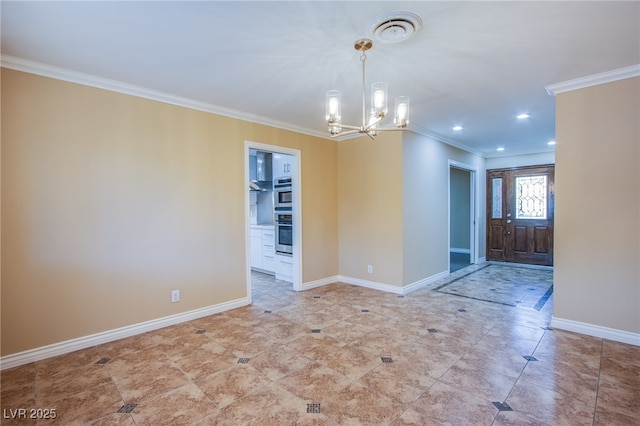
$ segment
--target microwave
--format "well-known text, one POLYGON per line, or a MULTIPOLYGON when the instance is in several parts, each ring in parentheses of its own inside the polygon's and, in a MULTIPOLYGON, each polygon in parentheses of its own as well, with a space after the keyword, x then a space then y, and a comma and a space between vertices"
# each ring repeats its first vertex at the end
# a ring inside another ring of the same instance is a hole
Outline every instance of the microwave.
POLYGON ((274 207, 276 211, 281 211, 285 210, 289 211, 292 210, 293 202, 292 184, 291 177, 282 177, 280 178, 274 179, 274 207))

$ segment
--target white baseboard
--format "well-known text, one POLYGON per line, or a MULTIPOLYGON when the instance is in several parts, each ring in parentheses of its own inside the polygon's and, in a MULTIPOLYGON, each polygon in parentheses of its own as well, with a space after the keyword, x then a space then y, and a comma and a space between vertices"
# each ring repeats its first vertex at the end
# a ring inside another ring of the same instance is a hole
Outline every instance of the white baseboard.
POLYGON ((408 293, 429 285, 439 280, 447 277, 450 275, 450 271, 444 271, 434 275, 415 282, 407 286, 403 287, 403 295, 408 293))
POLYGON ((450 274, 449 271, 445 271, 420 280, 406 286, 400 287, 394 285, 344 276, 338 276, 337 279, 341 282, 377 290, 403 295, 428 285, 438 280, 446 277, 450 274))
POLYGON ((640 346, 640 334, 610 328, 566 319, 558 318, 553 315, 551 322, 551 327, 559 329, 583 334, 638 346, 640 346))
POLYGON ((451 248, 448 250, 452 253, 469 254, 470 254, 470 249, 460 248, 451 248))
POLYGON ((382 291, 398 294, 403 294, 403 287, 382 283, 350 277, 338 275, 339 281, 345 283, 359 286, 382 291))
POLYGON ((249 305, 249 298, 242 298, 227 302, 144 322, 61 342, 0 357, 0 371, 37 361, 106 343, 188 321, 214 314, 249 305))
POLYGON ((329 277, 313 281, 307 282, 302 284, 301 289, 303 291, 319 287, 330 284, 339 282, 340 281, 339 276, 331 276, 333 277, 329 277))

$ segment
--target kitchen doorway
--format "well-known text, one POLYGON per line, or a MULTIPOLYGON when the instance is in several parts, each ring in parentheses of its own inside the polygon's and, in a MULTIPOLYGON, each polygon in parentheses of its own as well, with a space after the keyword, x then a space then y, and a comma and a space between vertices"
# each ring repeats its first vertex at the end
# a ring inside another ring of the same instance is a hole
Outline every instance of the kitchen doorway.
POLYGON ((470 265, 478 262, 478 233, 477 220, 478 216, 477 183, 477 169, 473 166, 449 160, 449 250, 449 272, 451 273, 470 265))
POLYGON ((301 189, 300 150, 271 145, 245 140, 245 223, 247 296, 250 303, 253 289, 252 279, 254 266, 258 264, 257 270, 270 273, 275 278, 291 282, 291 289, 298 291, 302 290, 301 267, 302 261, 301 214, 301 189), (290 190, 285 198, 290 201, 287 211, 283 211, 283 204, 277 200, 275 195, 283 177, 289 178, 290 190), (256 169, 265 165, 268 161, 269 177, 255 178, 256 169), (261 158, 262 164, 257 165, 252 163, 252 153, 255 158, 257 152, 264 154, 261 158), (279 223, 278 219, 285 216, 289 222, 285 224, 279 223), (259 199, 269 200, 261 205, 257 205, 259 199), (287 249, 281 248, 283 244, 287 244, 287 249))

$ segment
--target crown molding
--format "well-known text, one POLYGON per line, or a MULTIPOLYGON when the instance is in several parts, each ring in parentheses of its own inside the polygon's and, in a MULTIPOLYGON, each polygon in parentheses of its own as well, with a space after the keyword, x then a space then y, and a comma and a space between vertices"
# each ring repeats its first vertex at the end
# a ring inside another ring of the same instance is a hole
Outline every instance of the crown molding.
POLYGON ((0 55, 0 62, 1 67, 82 85, 88 86, 138 97, 170 104, 263 125, 326 139, 331 139, 325 133, 256 115, 170 94, 143 87, 79 72, 7 55, 0 55))
POLYGON ((576 90, 602 84, 639 76, 640 76, 640 64, 605 72, 591 75, 575 79, 548 85, 544 87, 549 95, 554 96, 560 93, 576 90))
POLYGON ((500 152, 483 154, 486 159, 500 158, 507 157, 515 157, 527 155, 547 154, 551 153, 555 153, 555 148, 548 148, 546 149, 531 150, 525 151, 520 151, 516 153, 509 153, 505 151, 500 152))
POLYGON ((420 135, 427 137, 436 141, 449 145, 467 152, 473 154, 477 155, 484 158, 486 154, 476 149, 452 139, 445 136, 441 134, 422 127, 411 124, 409 124, 408 129, 413 132, 420 135))

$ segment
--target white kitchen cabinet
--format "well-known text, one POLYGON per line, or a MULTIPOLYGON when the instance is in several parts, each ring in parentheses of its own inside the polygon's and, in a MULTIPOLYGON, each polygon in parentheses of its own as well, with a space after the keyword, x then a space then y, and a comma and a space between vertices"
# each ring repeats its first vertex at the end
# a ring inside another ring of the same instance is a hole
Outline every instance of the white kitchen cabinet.
POLYGON ((276 276, 276 279, 293 283, 293 261, 291 256, 276 254, 275 256, 276 264, 276 268, 275 272, 276 276))
POLYGON ((258 228, 251 227, 251 268, 262 269, 263 265, 263 256, 262 237, 263 231, 258 228))
POLYGON ((275 239, 274 226, 270 225, 257 225, 255 226, 251 226, 251 268, 264 272, 274 274, 276 270, 275 251, 275 239))
POLYGON ((274 273, 276 269, 275 254, 275 237, 274 228, 272 227, 269 229, 263 229, 262 232, 262 269, 266 271, 274 273))
POLYGON ((273 159, 273 167, 272 165, 273 177, 276 178, 286 176, 291 176, 295 175, 295 158, 293 155, 281 154, 274 154, 273 159))

